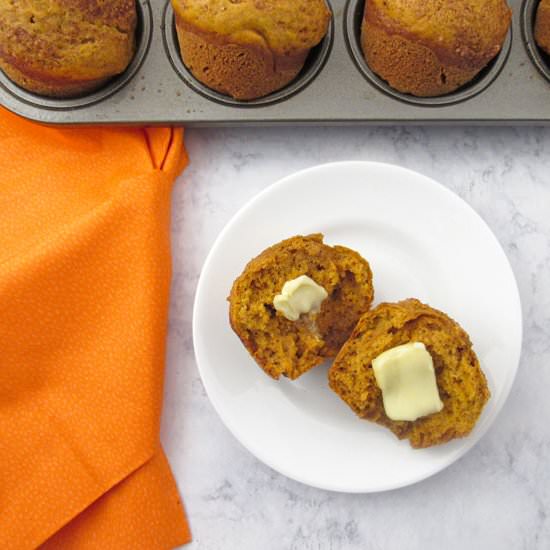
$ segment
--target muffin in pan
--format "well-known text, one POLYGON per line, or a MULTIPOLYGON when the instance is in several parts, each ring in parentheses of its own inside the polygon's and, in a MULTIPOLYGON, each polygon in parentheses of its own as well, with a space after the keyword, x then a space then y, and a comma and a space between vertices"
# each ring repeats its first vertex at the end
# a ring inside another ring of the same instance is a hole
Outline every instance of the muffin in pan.
POLYGON ((136 0, 0 0, 0 68, 20 87, 40 95, 62 98, 77 96, 97 89, 114 76, 124 71, 132 59, 135 48, 135 32, 137 21, 136 0))
POLYGON ((368 262, 356 252, 345 247, 325 245, 321 233, 289 238, 265 250, 258 256, 251 260, 234 283, 229 297, 230 307, 229 315, 231 326, 253 358, 268 375, 276 379, 282 376, 295 379, 325 360, 335 356, 351 333, 357 321, 369 308, 373 299, 372 273, 368 262), (288 286, 299 284, 305 277, 307 285, 297 291, 304 293, 298 302, 314 290, 321 294, 314 310, 290 312, 280 305, 288 286))
POLYGON ((366 0, 361 31, 361 43, 366 62, 373 71, 397 91, 420 97, 441 96, 456 90, 469 82, 500 52, 510 26, 511 11, 505 0, 437 0, 428 2, 424 0, 366 0))
POLYGON ((299 74, 311 49, 320 43, 327 33, 331 15, 325 0, 171 0, 176 17, 176 27, 182 60, 196 78, 210 88, 239 100, 250 100, 263 97, 286 86, 299 74))
POLYGON ((469 435, 490 395, 485 378, 467 333, 452 319, 445 314, 415 299, 408 299, 395 303, 382 303, 362 316, 349 339, 337 356, 329 372, 329 386, 343 399, 358 416, 389 428, 400 439, 408 439, 412 447, 422 448, 444 443, 452 439, 469 435), (410 343, 423 344, 431 357, 437 386, 442 407, 430 414, 411 421, 391 419, 386 413, 382 390, 378 384, 373 364, 383 353, 410 343))
POLYGON ((534 33, 536 42, 540 48, 550 55, 550 0, 541 0, 538 6, 536 16, 534 33))

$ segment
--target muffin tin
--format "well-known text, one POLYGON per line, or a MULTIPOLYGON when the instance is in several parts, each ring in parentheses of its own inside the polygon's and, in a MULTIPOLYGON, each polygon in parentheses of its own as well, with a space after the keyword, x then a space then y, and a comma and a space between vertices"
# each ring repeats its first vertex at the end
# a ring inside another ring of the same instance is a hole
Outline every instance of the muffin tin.
POLYGON ((261 99, 245 102, 237 101, 211 90, 196 80, 181 62, 174 25, 174 16, 170 3, 156 0, 137 0, 139 16, 137 53, 125 72, 94 93, 71 99, 54 99, 41 97, 23 90, 13 83, 0 70, 0 103, 9 109, 28 118, 49 124, 138 124, 235 125, 393 123, 446 123, 489 124, 550 123, 550 59, 537 48, 533 35, 533 26, 538 0, 508 0, 513 12, 513 25, 501 52, 473 81, 456 92, 436 98, 418 98, 395 91, 371 71, 363 59, 359 39, 361 17, 365 0, 328 0, 333 12, 333 20, 326 38, 311 53, 304 68, 296 80, 282 90, 261 99))

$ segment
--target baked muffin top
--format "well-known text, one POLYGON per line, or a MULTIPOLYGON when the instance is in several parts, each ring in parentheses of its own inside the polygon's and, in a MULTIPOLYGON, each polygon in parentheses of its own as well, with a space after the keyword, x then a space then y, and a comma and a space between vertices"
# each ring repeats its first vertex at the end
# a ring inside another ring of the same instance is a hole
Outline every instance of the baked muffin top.
POLYGON ((17 0, 0 0, 0 56, 23 72, 36 78, 47 77, 72 80, 101 78, 123 71, 132 57, 134 45, 133 35, 137 20, 135 0, 17 0))
POLYGON ((546 53, 550 54, 550 0, 541 0, 538 6, 537 11, 535 29, 535 38, 537 43, 546 53))
POLYGON ((255 45, 265 47, 280 55, 291 54, 309 49, 318 44, 326 34, 330 18, 330 13, 325 0, 172 0, 173 7, 181 24, 190 26, 194 31, 201 31, 218 37, 221 43, 229 41, 247 45, 255 45))
POLYGON ((511 11, 505 0, 368 0, 365 16, 368 21, 382 27, 388 32, 397 34, 420 43, 433 50, 441 61, 464 68, 483 66, 499 52, 509 27, 511 19, 511 11))

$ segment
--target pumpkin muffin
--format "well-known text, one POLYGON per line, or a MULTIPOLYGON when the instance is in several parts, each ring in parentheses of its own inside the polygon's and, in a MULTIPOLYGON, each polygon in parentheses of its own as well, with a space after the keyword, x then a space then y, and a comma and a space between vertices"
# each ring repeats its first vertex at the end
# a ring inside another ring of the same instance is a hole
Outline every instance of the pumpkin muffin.
POLYGON ((535 38, 537 43, 540 48, 550 55, 550 0, 541 0, 538 6, 537 11, 535 25, 535 38))
POLYGON ((344 247, 324 245, 321 233, 307 236, 296 236, 281 242, 267 249, 248 263, 243 272, 234 283, 229 297, 230 307, 229 313, 231 326, 251 355, 270 377, 277 379, 282 375, 294 379, 327 359, 335 356, 349 336, 360 317, 369 309, 373 299, 372 272, 367 261, 356 252, 344 247), (291 320, 275 307, 274 303, 288 281, 294 280, 305 275, 326 291, 318 312, 300 315, 296 320, 291 320))
POLYGON ((485 378, 466 332, 453 320, 445 314, 413 298, 396 303, 383 303, 368 312, 360 319, 351 336, 336 358, 329 372, 329 386, 344 400, 359 417, 378 423, 388 428, 400 439, 407 438, 413 448, 422 448, 444 443, 454 438, 464 437, 470 433, 490 395, 485 378), (443 405, 442 411, 411 421, 393 421, 386 415, 381 390, 377 384, 372 364, 373 360, 389 349, 412 342, 422 342, 432 357, 439 394, 443 405))
POLYGON ((511 22, 511 11, 505 0, 436 0, 428 2, 424 0, 368 0, 365 5, 361 36, 363 53, 370 68, 399 92, 426 97, 443 95, 452 92, 470 81, 500 52, 511 22))
POLYGON ((171 0, 176 17, 176 27, 182 60, 196 78, 210 88, 239 100, 249 100, 262 97, 282 88, 294 79, 302 68, 310 50, 322 41, 327 32, 331 15, 325 0, 171 0))
POLYGON ((17 0, 0 0, 0 67, 13 81, 26 90, 45 96, 60 97, 70 97, 89 92, 100 87, 108 80, 126 69, 134 53, 137 16, 135 0, 17 0))

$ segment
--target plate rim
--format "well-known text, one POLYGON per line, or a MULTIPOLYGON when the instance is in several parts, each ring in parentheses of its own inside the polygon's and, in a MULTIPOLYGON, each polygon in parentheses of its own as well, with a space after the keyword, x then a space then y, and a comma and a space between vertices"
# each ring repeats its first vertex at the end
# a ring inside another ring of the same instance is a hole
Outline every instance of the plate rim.
POLYGON ((519 369, 523 348, 524 329, 522 304, 517 279, 509 259, 500 242, 491 228, 478 212, 462 197, 438 181, 420 172, 396 164, 374 161, 351 160, 317 164, 294 172, 278 179, 251 197, 235 212, 217 235, 202 265, 193 302, 192 325, 192 337, 195 360, 201 381, 210 403, 226 428, 232 435, 250 454, 273 470, 286 477, 307 486, 327 491, 349 494, 371 494, 391 491, 414 485, 438 474, 462 458, 484 437, 494 424, 508 399, 519 369), (506 263, 515 291, 513 297, 518 334, 518 347, 513 370, 507 378, 507 383, 503 388, 492 419, 485 424, 482 429, 462 440, 464 444, 458 450, 456 456, 432 470, 406 482, 388 483, 375 488, 366 488, 362 486, 351 488, 328 482, 313 481, 304 476, 300 477, 273 463, 269 456, 238 435, 235 426, 220 409, 219 405, 212 397, 211 391, 204 380, 208 378, 198 357, 203 356, 198 344, 198 305, 204 291, 205 279, 204 275, 213 261, 226 235, 242 217, 267 195, 310 173, 343 167, 379 168, 392 170, 423 179, 425 183, 456 201, 482 224, 506 263))

